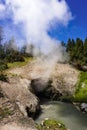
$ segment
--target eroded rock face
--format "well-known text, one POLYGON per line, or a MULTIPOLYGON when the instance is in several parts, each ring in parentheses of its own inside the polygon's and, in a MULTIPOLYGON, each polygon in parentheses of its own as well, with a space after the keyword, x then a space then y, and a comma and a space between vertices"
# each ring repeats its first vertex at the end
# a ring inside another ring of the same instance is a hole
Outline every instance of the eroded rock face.
POLYGON ((30 81, 24 78, 24 79, 17 76, 16 77, 12 76, 13 77, 9 77, 9 82, 2 82, 0 81, 0 112, 1 116, 0 117, 0 130, 36 130, 34 121, 29 117, 31 116, 35 116, 35 114, 37 111, 38 110, 39 112, 39 103, 38 98, 30 91, 32 90, 30 86, 30 81))
POLYGON ((13 123, 11 124, 7 124, 3 126, 1 126, 0 130, 38 130, 35 128, 31 128, 18 125, 18 124, 13 123))
POLYGON ((0 82, 1 89, 2 89, 7 96, 11 102, 13 102, 18 105, 19 108, 22 113, 25 117, 29 116, 29 113, 34 113, 32 114, 36 113, 36 112, 39 108, 39 102, 37 97, 32 93, 31 92, 30 81, 26 79, 21 78, 17 76, 15 77, 11 77, 10 76, 9 81, 8 83, 2 82, 0 82))
POLYGON ((76 88, 75 87, 76 84, 78 80, 78 76, 79 72, 74 68, 68 64, 57 64, 55 69, 52 75, 53 79, 53 85, 60 93, 65 94, 69 93, 70 94, 74 94, 76 88))
POLYGON ((5 93, 3 93, 3 92, 0 87, 1 93, 2 91, 3 96, 0 97, 0 130, 36 130, 35 123, 32 118, 28 117, 25 117, 22 113, 21 111, 20 113, 19 107, 14 103, 16 102, 11 102, 13 101, 9 99, 5 93))
POLYGON ((6 124, 0 125, 0 130, 37 130, 35 126, 35 123, 30 119, 22 118, 20 121, 16 121, 10 122, 6 124))

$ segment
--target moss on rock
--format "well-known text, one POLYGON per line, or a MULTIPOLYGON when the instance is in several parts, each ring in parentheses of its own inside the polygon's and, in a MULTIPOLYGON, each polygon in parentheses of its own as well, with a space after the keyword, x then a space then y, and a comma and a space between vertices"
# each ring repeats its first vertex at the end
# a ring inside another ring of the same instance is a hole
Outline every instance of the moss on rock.
POLYGON ((63 123, 62 122, 49 119, 46 119, 48 120, 44 120, 40 125, 37 125, 37 129, 40 130, 67 130, 67 129, 63 123))

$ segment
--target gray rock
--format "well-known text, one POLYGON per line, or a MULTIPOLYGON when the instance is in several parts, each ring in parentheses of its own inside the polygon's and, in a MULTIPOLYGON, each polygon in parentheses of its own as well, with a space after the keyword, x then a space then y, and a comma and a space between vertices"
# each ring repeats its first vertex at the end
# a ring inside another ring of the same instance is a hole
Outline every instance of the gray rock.
POLYGON ((87 103, 82 103, 80 106, 82 111, 87 112, 87 103))

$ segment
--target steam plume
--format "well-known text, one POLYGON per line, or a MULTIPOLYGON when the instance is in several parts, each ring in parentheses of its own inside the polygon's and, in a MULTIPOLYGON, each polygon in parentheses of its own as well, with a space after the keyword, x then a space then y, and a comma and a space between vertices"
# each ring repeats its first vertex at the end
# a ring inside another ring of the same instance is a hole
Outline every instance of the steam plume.
POLYGON ((60 0, 5 0, 6 2, 6 12, 8 12, 8 16, 13 20, 14 24, 20 25, 19 24, 23 25, 21 27, 24 33, 25 38, 26 36, 27 43, 32 43, 36 46, 39 46, 43 52, 47 53, 53 50, 55 44, 56 44, 60 41, 56 41, 56 40, 51 38, 48 34, 48 30, 53 26, 55 26, 56 23, 60 25, 61 24, 65 26, 68 24, 69 20, 73 19, 72 18, 72 15, 67 4, 64 0, 58 1, 60 0))

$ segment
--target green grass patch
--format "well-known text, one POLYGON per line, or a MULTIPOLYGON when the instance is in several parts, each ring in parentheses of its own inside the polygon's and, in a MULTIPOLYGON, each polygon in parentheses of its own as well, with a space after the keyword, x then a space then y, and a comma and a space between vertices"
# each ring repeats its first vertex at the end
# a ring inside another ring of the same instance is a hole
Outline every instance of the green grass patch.
POLYGON ((21 62, 15 62, 6 64, 8 65, 8 68, 12 68, 25 66, 26 65, 33 60, 35 59, 32 57, 28 57, 23 59, 25 59, 25 61, 21 62))
POLYGON ((87 102, 87 72, 80 72, 79 78, 78 82, 76 86, 76 91, 74 96, 74 100, 80 102, 87 102))
POLYGON ((49 120, 44 120, 43 123, 42 123, 39 125, 37 125, 37 129, 40 130, 67 130, 65 126, 62 122, 48 119, 49 120))

